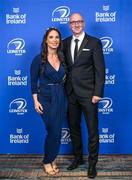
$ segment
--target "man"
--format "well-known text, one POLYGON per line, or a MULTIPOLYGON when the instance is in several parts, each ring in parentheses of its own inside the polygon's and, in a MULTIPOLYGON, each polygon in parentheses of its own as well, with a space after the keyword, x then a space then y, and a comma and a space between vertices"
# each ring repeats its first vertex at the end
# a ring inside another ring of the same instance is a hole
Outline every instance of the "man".
POLYGON ((83 17, 78 13, 73 13, 70 18, 70 28, 73 34, 73 35, 67 38, 63 42, 64 50, 64 54, 66 59, 66 63, 68 68, 68 74, 66 86, 68 97, 69 125, 71 134, 71 138, 73 143, 73 147, 75 159, 74 160, 67 169, 72 170, 76 168, 83 163, 83 151, 82 147, 81 126, 80 128, 81 120, 81 113, 83 112, 85 117, 86 123, 88 130, 88 146, 89 154, 88 163, 89 161, 88 176, 90 178, 95 178, 97 174, 96 169, 96 164, 98 160, 99 144, 98 119, 98 103, 103 95, 103 90, 105 78, 105 70, 104 59, 102 49, 102 45, 100 40, 94 37, 89 36, 84 32, 84 28, 85 24, 83 17))

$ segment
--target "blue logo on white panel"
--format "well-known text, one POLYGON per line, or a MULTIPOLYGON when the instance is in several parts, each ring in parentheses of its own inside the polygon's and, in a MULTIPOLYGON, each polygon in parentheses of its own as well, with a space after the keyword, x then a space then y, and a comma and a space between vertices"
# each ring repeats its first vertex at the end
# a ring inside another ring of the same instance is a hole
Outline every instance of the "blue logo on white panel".
POLYGON ((107 36, 105 37, 100 38, 101 42, 102 42, 103 50, 104 55, 105 54, 109 54, 113 52, 113 48, 112 47, 113 43, 113 39, 110 37, 107 36))
POLYGON ((61 144, 69 144, 71 141, 70 132, 69 128, 62 128, 61 139, 61 144))
POLYGON ((12 100, 9 106, 9 113, 16 113, 18 115, 22 115, 26 113, 27 113, 27 108, 26 110, 27 103, 25 99, 21 98, 16 98, 18 99, 14 99, 13 102, 12 100))
POLYGON ((21 38, 16 38, 14 39, 13 39, 8 43, 7 48, 7 52, 8 54, 21 55, 27 52, 26 51, 24 48, 25 46, 25 41, 21 38))
POLYGON ((112 106, 113 102, 111 98, 107 97, 102 98, 99 102, 99 106, 98 111, 99 112, 103 114, 109 114, 113 112, 113 110, 112 106))
POLYGON ((53 10, 52 15, 52 22, 60 22, 60 24, 65 24, 69 22, 70 8, 67 6, 61 6, 57 7, 57 8, 53 10))

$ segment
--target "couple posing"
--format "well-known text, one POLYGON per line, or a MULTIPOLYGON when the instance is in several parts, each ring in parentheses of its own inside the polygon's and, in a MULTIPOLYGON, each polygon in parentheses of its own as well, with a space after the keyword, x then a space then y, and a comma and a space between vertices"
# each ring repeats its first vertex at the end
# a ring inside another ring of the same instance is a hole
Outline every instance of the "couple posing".
POLYGON ((95 178, 97 174, 96 165, 98 160, 99 146, 98 117, 98 103, 103 95, 104 82, 105 78, 105 68, 101 42, 97 38, 87 35, 84 31, 85 24, 84 19, 80 13, 73 13, 70 18, 70 28, 73 34, 73 35, 62 41, 60 32, 55 28, 49 28, 45 33, 42 44, 42 50, 40 55, 36 56, 32 62, 30 71, 31 75, 31 89, 33 97, 35 109, 41 116, 45 124, 47 132, 44 145, 45 155, 43 161, 43 166, 46 173, 53 176, 59 172, 59 168, 56 164, 55 160, 59 151, 60 144, 62 123, 67 111, 66 105, 67 103, 65 91, 65 86, 68 99, 68 122, 70 130, 73 147, 74 159, 67 168, 68 170, 72 170, 84 163, 83 158, 83 153, 81 131, 81 113, 84 113, 86 124, 88 131, 88 149, 89 153, 88 160, 88 165, 89 163, 87 174, 89 178, 95 178), (62 50, 62 42, 63 44, 63 53, 62 50), (39 88, 37 87, 39 82, 39 88))

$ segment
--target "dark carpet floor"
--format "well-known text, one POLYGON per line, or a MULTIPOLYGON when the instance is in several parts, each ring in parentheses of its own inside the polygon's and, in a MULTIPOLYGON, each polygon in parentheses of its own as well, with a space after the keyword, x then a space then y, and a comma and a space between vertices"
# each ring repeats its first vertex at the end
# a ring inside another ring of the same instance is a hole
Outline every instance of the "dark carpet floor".
MULTIPOLYGON (((70 180, 68 179, 77 180, 84 180, 88 179, 87 174, 87 169, 88 165, 87 161, 87 157, 85 155, 84 158, 85 164, 82 165, 78 168, 72 171, 68 171, 66 168, 68 165, 72 160, 72 156, 58 156, 57 161, 58 166, 60 167, 60 171, 59 174, 53 177, 48 176, 43 170, 41 160, 42 162, 42 156, 38 155, 0 155, 0 179, 12 179, 17 180, 21 179, 26 180, 26 179, 41 180, 54 180, 52 179, 61 180, 70 180)), ((123 179, 132 180, 132 155, 99 155, 99 160, 97 165, 98 175, 96 178, 98 180, 112 180, 116 179, 121 180, 123 179)))

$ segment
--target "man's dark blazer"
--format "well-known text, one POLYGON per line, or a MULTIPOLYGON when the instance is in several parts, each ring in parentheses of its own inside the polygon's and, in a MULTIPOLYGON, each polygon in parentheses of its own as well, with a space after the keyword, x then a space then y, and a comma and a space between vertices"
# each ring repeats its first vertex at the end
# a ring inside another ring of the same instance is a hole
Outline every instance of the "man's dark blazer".
POLYGON ((69 96, 72 91, 72 87, 77 96, 90 98, 93 96, 97 96, 102 97, 103 95, 103 90, 105 78, 105 71, 104 58, 102 50, 102 45, 100 40, 94 37, 85 34, 85 36, 81 45, 78 52, 77 57, 74 63, 72 62, 71 51, 71 44, 72 36, 69 37, 63 40, 63 50, 66 61, 66 62, 68 69, 68 75, 66 83, 66 89, 69 96))

